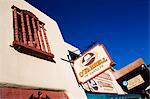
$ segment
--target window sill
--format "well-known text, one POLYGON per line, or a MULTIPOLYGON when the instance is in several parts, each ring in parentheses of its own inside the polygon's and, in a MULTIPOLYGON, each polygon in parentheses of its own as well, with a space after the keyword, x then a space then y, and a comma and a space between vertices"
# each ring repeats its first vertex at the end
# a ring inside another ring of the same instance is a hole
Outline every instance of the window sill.
POLYGON ((20 42, 14 41, 13 40, 13 45, 14 49, 15 49, 19 52, 23 53, 36 57, 46 60, 56 63, 53 59, 54 57, 55 56, 51 53, 48 53, 35 48, 31 47, 20 42))

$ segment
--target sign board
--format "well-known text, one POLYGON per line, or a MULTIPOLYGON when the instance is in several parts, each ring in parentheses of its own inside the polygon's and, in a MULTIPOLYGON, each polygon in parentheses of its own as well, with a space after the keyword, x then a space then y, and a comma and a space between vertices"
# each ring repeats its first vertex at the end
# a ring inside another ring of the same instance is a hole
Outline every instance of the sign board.
POLYGON ((112 61, 108 53, 102 44, 101 45, 99 44, 95 46, 88 51, 80 57, 74 61, 74 65, 73 67, 79 83, 84 83, 96 76, 108 69, 110 68, 110 63, 111 65, 112 61))
POLYGON ((112 79, 110 75, 109 76, 108 72, 103 72, 105 73, 102 73, 94 78, 88 81, 86 82, 88 83, 82 84, 84 89, 88 91, 90 90, 90 91, 98 93, 115 93, 116 95, 117 91, 114 84, 112 79))
POLYGON ((129 90, 145 82, 141 75, 138 75, 132 78, 133 79, 128 80, 128 85, 127 86, 128 90, 129 90))
POLYGON ((89 81, 88 80, 89 86, 90 87, 92 92, 106 93, 117 93, 117 92, 114 87, 113 83, 108 81, 97 79, 93 79, 89 81))

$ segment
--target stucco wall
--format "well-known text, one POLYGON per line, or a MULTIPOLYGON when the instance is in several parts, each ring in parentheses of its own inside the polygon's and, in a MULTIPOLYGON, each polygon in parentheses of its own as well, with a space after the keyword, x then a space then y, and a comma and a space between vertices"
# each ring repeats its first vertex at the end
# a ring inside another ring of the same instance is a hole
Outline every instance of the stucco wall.
POLYGON ((64 90, 68 93, 69 97, 73 99, 85 99, 86 97, 83 90, 79 88, 77 83, 73 72, 71 67, 70 67, 69 63, 62 61, 61 58, 63 58, 67 59, 66 55, 68 52, 66 51, 70 48, 70 50, 74 50, 73 47, 64 47, 67 45, 66 44, 63 39, 58 26, 56 22, 34 7, 24 1, 20 0, 1 0, 0 3, 0 40, 1 38, 0 45, 0 83, 9 83, 21 85, 26 86, 30 86, 42 88, 64 90), (52 53, 55 55, 55 56, 54 60, 57 62, 55 63, 37 58, 32 56, 20 53, 17 51, 12 47, 9 45, 12 45, 13 39, 13 24, 12 11, 11 7, 14 5, 20 9, 24 9, 30 11, 36 15, 41 21, 45 23, 45 27, 47 31, 47 35, 52 53))

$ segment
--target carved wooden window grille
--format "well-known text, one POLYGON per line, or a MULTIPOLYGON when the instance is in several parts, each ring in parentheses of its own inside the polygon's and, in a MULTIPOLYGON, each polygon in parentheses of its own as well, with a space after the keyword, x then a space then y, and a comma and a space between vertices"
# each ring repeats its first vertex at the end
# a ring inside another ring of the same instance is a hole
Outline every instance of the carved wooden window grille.
POLYGON ((40 58, 48 60, 55 62, 54 59, 53 61, 54 56, 51 52, 47 36, 46 35, 46 29, 44 27, 45 24, 38 19, 34 14, 29 11, 25 10, 22 10, 14 6, 12 6, 13 14, 13 19, 14 37, 13 46, 17 51, 34 56, 40 58))

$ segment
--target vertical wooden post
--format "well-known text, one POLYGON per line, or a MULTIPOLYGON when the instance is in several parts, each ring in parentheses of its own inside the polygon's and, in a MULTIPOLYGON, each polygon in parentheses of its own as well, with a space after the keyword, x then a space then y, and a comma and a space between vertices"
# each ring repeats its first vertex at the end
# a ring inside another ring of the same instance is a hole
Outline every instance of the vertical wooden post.
POLYGON ((29 37, 29 43, 28 41, 29 46, 33 47, 33 42, 31 30, 30 26, 29 17, 30 16, 26 15, 27 27, 28 27, 29 37))
POLYGON ((42 34, 41 29, 39 22, 40 21, 37 21, 38 29, 40 37, 40 40, 42 44, 41 46, 43 51, 46 51, 44 43, 42 34))
POLYGON ((16 8, 15 7, 13 11, 14 19, 14 25, 15 31, 14 35, 15 37, 15 41, 19 42, 19 38, 18 35, 19 37, 18 32, 18 27, 17 14, 16 8))
POLYGON ((36 44, 36 48, 39 49, 40 49, 39 40, 36 28, 35 23, 34 17, 33 19, 32 17, 32 21, 34 32, 34 39, 36 44))
POLYGON ((51 53, 50 47, 48 41, 44 27, 44 24, 42 24, 42 29, 44 34, 44 38, 46 43, 46 48, 47 46, 48 53, 51 53))
POLYGON ((23 43, 26 44, 27 44, 26 38, 26 34, 24 21, 23 12, 21 12, 21 23, 23 36, 23 43))

